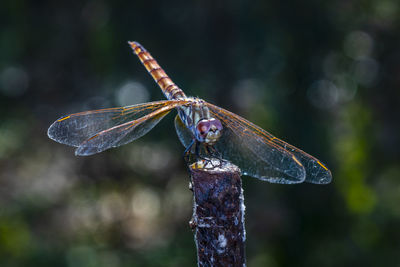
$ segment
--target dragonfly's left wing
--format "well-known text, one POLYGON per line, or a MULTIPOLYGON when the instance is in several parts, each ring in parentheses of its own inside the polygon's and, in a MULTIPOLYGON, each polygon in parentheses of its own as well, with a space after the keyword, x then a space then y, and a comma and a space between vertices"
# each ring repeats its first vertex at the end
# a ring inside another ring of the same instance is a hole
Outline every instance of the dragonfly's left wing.
POLYGON ((304 181, 319 184, 325 184, 330 182, 332 178, 331 173, 324 164, 314 157, 287 143, 275 137, 261 128, 239 116, 226 110, 211 104, 206 103, 214 117, 220 120, 224 127, 221 138, 217 142, 215 146, 224 157, 240 167, 245 174, 264 180, 277 183, 296 183, 304 181), (305 175, 302 180, 301 177, 295 175, 298 173, 299 165, 303 167, 305 171, 305 175), (287 159, 287 153, 293 156, 295 163, 287 159))
MULTIPOLYGON (((278 148, 274 148, 260 139, 250 133, 245 133, 246 129, 234 125, 234 121, 220 120, 224 127, 222 130, 222 135, 214 145, 222 158, 230 161, 238 166, 244 174, 274 183, 279 183, 290 184, 303 182, 305 178, 305 172, 304 168, 298 160, 289 152, 278 148), (258 155, 257 150, 265 153, 264 158, 258 155), (233 125, 227 125, 233 123, 233 125)), ((183 123, 178 114, 175 118, 175 126, 179 139, 186 148, 190 147, 194 138, 191 132, 183 123)), ((207 148, 190 152, 198 154, 203 157, 209 157, 207 148)))
POLYGON ((128 143, 142 136, 152 129, 158 122, 174 108, 183 105, 187 104, 187 100, 165 100, 126 107, 97 110, 78 113, 63 117, 58 120, 51 125, 48 131, 49 137, 58 142, 69 145, 78 147, 76 151, 76 155, 90 155, 101 152, 107 149, 128 143))

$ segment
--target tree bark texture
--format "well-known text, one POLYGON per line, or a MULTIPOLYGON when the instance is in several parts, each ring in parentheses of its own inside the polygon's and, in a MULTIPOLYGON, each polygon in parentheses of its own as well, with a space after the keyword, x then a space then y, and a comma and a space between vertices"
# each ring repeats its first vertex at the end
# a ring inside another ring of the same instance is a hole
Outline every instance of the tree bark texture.
POLYGON ((228 162, 214 159, 207 161, 201 160, 189 166, 191 177, 191 185, 194 195, 194 199, 193 216, 190 224, 194 232, 197 250, 198 266, 246 266, 244 245, 245 239, 244 214, 245 210, 243 192, 241 181, 240 170, 234 165, 228 162))

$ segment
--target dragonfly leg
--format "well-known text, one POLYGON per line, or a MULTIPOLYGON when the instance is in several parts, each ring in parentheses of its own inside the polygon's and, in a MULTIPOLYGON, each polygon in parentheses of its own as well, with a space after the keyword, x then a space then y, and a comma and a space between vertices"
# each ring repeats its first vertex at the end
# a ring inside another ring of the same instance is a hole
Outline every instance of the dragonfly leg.
POLYGON ((207 152, 218 158, 219 160, 223 161, 222 155, 214 146, 210 145, 211 146, 207 146, 207 152))
POLYGON ((204 165, 208 165, 207 164, 209 161, 210 160, 200 154, 201 151, 199 150, 203 147, 201 147, 201 143, 196 140, 195 145, 195 152, 196 164, 197 164, 199 159, 203 160, 204 161, 204 165))
MULTIPOLYGON (((198 159, 200 159, 206 162, 207 162, 210 160, 200 155, 201 143, 199 142, 195 139, 193 139, 189 146, 185 149, 183 158, 184 158, 186 165, 189 169, 189 165, 193 162, 198 163, 198 159), (192 153, 193 148, 194 146, 194 153, 192 153), (193 160, 192 158, 193 155, 193 160)), ((196 167, 198 167, 197 164, 196 167)))
POLYGON ((223 160, 222 161, 221 155, 214 147, 207 145, 201 143, 195 139, 193 139, 189 145, 188 145, 183 154, 183 157, 186 164, 188 167, 194 160, 196 164, 199 159, 204 161, 204 165, 207 165, 209 163, 214 167, 220 167, 223 160), (216 156, 218 160, 219 158, 219 164, 215 165, 211 158, 216 156), (202 153, 201 149, 205 149, 206 154, 202 153), (210 155, 210 158, 206 156, 206 155, 210 155), (193 151, 194 153, 191 152, 193 151))
MULTIPOLYGON (((190 156, 193 156, 193 161, 197 162, 195 163, 197 164, 199 160, 201 160, 203 161, 203 165, 207 165, 208 162, 211 162, 209 158, 206 157, 204 153, 202 153, 202 149, 206 149, 204 145, 203 147, 203 144, 195 139, 194 139, 190 145, 191 149, 186 152, 188 160, 189 159, 191 159, 190 156), (194 146, 194 152, 193 150, 193 145, 194 146), (193 151, 194 153, 190 153, 193 151)), ((192 161, 186 161, 190 163, 192 161)))
POLYGON ((225 161, 222 157, 221 153, 216 149, 215 148, 215 147, 211 145, 207 145, 206 148, 207 154, 212 155, 210 156, 215 157, 217 158, 219 163, 216 165, 215 166, 211 160, 211 163, 214 168, 217 167, 221 167, 223 162, 225 161))
POLYGON ((200 155, 200 147, 197 141, 196 140, 195 147, 195 154, 196 158, 201 158, 200 155))

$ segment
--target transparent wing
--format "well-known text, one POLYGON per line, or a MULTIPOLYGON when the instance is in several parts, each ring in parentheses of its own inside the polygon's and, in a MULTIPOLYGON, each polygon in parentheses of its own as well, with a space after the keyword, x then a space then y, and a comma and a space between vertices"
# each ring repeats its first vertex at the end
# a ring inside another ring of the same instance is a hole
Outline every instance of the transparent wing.
POLYGON ((332 175, 329 169, 325 166, 326 165, 314 157, 303 151, 277 138, 276 138, 271 141, 278 145, 293 153, 300 161, 303 165, 306 171, 306 177, 305 181, 310 183, 319 184, 326 184, 330 183, 332 179, 332 175))
POLYGON ((239 116, 226 110, 211 104, 205 103, 209 108, 212 115, 216 118, 220 120, 224 127, 222 135, 215 145, 216 149, 227 159, 238 165, 244 174, 275 183, 298 183, 303 181, 320 184, 330 183, 331 179, 331 173, 319 160, 275 137, 259 127, 239 116))
MULTIPOLYGON (((299 166, 299 176, 294 177, 285 173, 282 169, 282 171, 273 167, 268 163, 261 159, 251 150, 244 144, 250 139, 240 139, 240 137, 234 134, 232 130, 221 120, 224 125, 223 134, 214 146, 222 156, 222 158, 230 161, 238 166, 245 175, 249 175, 268 182, 288 184, 299 183, 304 181, 304 171, 303 167, 299 166)), ((190 145, 193 139, 193 136, 188 128, 183 123, 178 115, 175 118, 175 125, 178 136, 182 144, 186 147, 190 145)), ((206 150, 199 150, 200 156, 206 156, 206 150)), ((287 157, 286 160, 290 160, 287 157)))
POLYGON ((171 101, 165 100, 167 101, 160 101, 123 107, 97 110, 82 112, 62 117, 53 123, 48 130, 48 136, 55 141, 64 144, 77 147, 84 141, 102 131, 127 122, 132 121, 148 114, 160 108, 170 105, 171 101))
POLYGON ((193 136, 189 129, 187 128, 180 118, 178 114, 177 116, 176 114, 174 122, 175 124, 175 128, 179 139, 186 149, 189 145, 190 145, 194 137, 193 136))
POLYGON ((120 146, 128 143, 143 136, 149 131, 166 115, 171 111, 171 107, 164 111, 160 112, 159 113, 160 109, 154 112, 136 120, 122 124, 100 132, 92 137, 82 142, 75 152, 76 155, 85 156, 90 155, 101 152, 107 149, 114 147, 120 146))
POLYGON ((61 143, 73 146, 77 146, 76 155, 91 155, 105 150, 109 148, 119 146, 130 142, 142 136, 152 129, 157 123, 175 107, 186 104, 187 100, 168 100, 142 104, 121 108, 116 108, 91 111, 74 114, 61 118, 51 125, 48 131, 49 138, 61 143))

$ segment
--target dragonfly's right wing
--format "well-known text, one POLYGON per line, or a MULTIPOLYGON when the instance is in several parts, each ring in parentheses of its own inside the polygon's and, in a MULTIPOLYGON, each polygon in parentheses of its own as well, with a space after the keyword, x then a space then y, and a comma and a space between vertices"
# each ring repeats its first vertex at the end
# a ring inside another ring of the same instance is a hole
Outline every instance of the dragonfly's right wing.
POLYGON ((89 155, 103 151, 109 148, 119 146, 130 142, 142 136, 152 129, 158 122, 174 108, 186 104, 187 100, 166 100, 126 107, 105 109, 78 113, 63 117, 52 124, 48 130, 48 134, 50 138, 58 142, 69 145, 79 147, 76 151, 76 155, 89 155))

